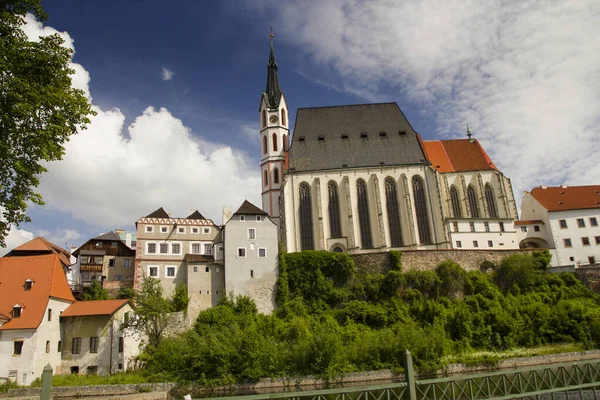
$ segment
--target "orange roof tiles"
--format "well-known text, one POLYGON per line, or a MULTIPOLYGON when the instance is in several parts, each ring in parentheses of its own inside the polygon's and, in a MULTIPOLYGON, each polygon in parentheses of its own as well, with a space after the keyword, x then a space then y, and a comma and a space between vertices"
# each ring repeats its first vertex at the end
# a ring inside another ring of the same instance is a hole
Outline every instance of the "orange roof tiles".
POLYGON ((495 170, 497 168, 478 141, 474 139, 472 143, 468 139, 460 139, 456 140, 450 140, 428 141, 423 142, 425 153, 432 166, 441 173, 452 172, 460 172, 480 170, 495 170))
POLYGON ((25 255, 31 255, 31 253, 39 252, 42 253, 50 252, 54 253, 59 254, 61 262, 66 266, 71 265, 70 258, 70 253, 66 250, 42 237, 36 237, 28 242, 11 250, 6 256, 19 256, 20 253, 29 253, 25 255))
POLYGON ((85 301, 81 301, 71 304, 61 315, 61 317, 95 316, 96 315, 111 315, 130 301, 129 299, 121 299, 117 300, 107 300, 85 301))
POLYGON ((593 185, 591 186, 580 186, 538 187, 534 188, 530 193, 541 205, 549 211, 560 211, 584 209, 600 209, 600 185, 593 185))
POLYGON ((23 306, 20 318, 12 318, 7 322, 0 326, 0 330, 19 329, 36 329, 42 320, 50 297, 75 302, 73 296, 62 268, 57 254, 0 258, 0 314, 11 317, 14 304, 23 306), (30 290, 25 290, 24 284, 27 278, 34 282, 30 290))

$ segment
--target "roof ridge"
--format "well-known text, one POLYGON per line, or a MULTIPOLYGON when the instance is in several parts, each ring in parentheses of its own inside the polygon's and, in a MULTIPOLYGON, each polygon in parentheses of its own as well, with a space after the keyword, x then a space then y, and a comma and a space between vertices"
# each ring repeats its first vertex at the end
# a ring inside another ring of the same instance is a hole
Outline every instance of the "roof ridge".
POLYGON ((400 108, 396 102, 381 102, 377 103, 359 103, 355 104, 337 105, 326 106, 308 107, 301 107, 297 108, 297 111, 301 110, 316 109, 330 108, 351 107, 363 106, 374 105, 385 105, 394 104, 398 106, 400 108))

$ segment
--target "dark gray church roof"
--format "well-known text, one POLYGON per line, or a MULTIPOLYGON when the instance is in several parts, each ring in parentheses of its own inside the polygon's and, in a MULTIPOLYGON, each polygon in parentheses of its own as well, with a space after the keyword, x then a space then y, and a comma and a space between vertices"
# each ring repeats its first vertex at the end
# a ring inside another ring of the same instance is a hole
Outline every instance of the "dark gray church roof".
POLYGON ((396 103, 369 104, 298 109, 292 143, 289 152, 289 167, 291 172, 389 165, 429 164, 427 160, 416 132, 413 129, 396 103))

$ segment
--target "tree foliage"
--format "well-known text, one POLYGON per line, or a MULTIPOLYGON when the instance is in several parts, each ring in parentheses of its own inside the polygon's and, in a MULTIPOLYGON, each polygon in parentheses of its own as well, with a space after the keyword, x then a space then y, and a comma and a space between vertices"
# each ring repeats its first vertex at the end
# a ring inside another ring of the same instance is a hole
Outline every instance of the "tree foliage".
POLYGON ((175 290, 172 297, 171 302, 173 311, 178 312, 183 312, 187 314, 188 307, 190 298, 188 294, 187 287, 185 283, 181 283, 183 284, 178 285, 175 290))
POLYGON ((102 283, 94 279, 90 284, 90 286, 84 288, 83 293, 83 299, 87 301, 90 300, 106 300, 110 299, 108 292, 102 287, 102 283))
POLYGON ((0 6, 0 158, 0 206, 2 213, 0 220, 0 245, 4 246, 4 239, 11 225, 29 221, 26 211, 27 203, 43 204, 41 195, 35 192, 40 174, 46 171, 43 162, 61 160, 64 153, 64 143, 74 134, 90 122, 88 116, 94 113, 83 91, 72 87, 71 76, 75 71, 70 67, 73 51, 63 47, 63 41, 58 34, 39 38, 39 41, 29 41, 22 29, 25 15, 30 12, 43 21, 47 17, 38 0, 3 0, 0 6))

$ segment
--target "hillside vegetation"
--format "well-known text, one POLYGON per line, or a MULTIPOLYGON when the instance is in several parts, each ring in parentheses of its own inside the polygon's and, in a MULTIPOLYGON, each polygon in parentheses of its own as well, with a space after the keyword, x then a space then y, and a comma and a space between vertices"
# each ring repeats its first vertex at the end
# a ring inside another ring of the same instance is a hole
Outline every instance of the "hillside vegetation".
POLYGON ((254 303, 246 297, 227 298, 217 307, 201 312, 192 330, 181 335, 163 340, 158 347, 142 355, 145 372, 155 380, 178 380, 222 384, 271 377, 316 375, 330 379, 346 372, 401 368, 403 349, 409 349, 413 354, 417 368, 422 371, 438 369, 446 360, 477 352, 488 354, 514 348, 556 344, 572 344, 587 348, 600 342, 600 300, 570 273, 550 274, 546 272, 549 256, 544 250, 530 255, 513 255, 505 258, 493 273, 467 272, 454 262, 445 260, 435 270, 402 272, 401 252, 389 252, 393 267, 385 274, 370 274, 355 266, 347 254, 312 251, 299 253, 281 254, 276 313, 272 316, 258 315, 254 303))

